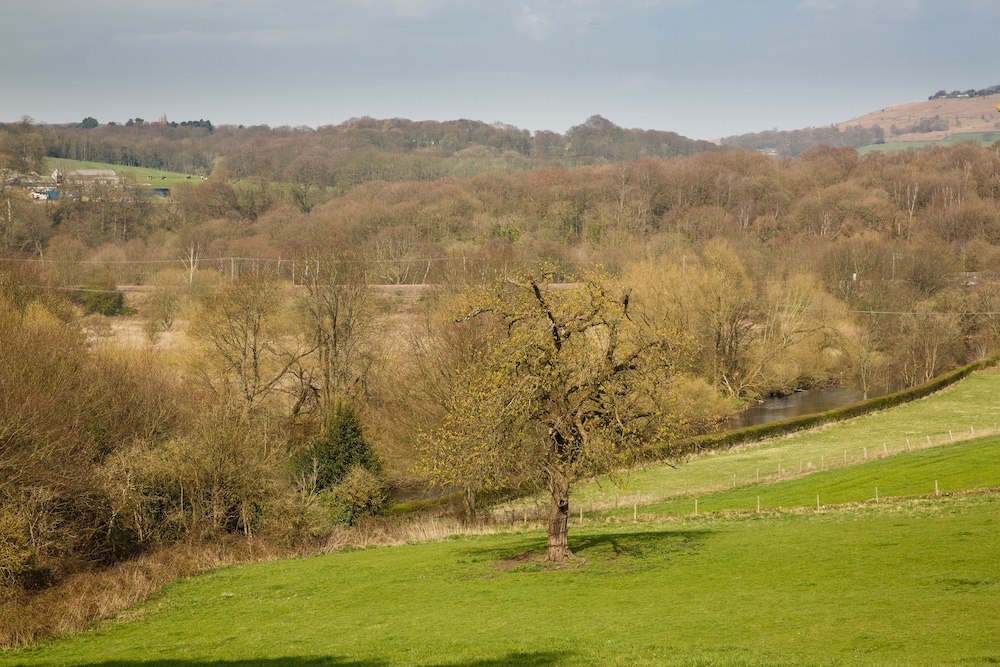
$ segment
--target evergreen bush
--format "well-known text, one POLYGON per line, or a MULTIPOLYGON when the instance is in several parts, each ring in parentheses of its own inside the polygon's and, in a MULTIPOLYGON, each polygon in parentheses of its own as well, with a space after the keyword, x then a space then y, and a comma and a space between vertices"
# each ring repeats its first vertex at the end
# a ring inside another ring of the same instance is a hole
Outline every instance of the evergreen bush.
POLYGON ((87 282, 82 295, 82 301, 85 312, 89 314, 98 314, 106 316, 112 316, 122 314, 125 308, 124 295, 118 290, 114 278, 108 274, 102 274, 87 282))
POLYGON ((319 491, 331 489, 341 483, 348 475, 352 468, 359 467, 377 476, 381 473, 382 464, 371 445, 365 437, 360 419, 349 404, 341 404, 336 407, 322 436, 313 440, 298 463, 299 470, 315 470, 315 488, 319 491))

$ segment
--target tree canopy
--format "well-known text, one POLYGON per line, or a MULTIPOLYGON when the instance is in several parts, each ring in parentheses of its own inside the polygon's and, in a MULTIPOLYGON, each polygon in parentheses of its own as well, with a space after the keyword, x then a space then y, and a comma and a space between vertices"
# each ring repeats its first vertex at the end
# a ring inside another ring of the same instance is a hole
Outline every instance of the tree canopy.
POLYGON ((570 489, 575 479, 628 466, 643 449, 668 442, 682 428, 682 421, 672 409, 674 369, 672 359, 679 337, 650 327, 630 312, 630 291, 616 286, 608 276, 598 272, 581 274, 573 283, 554 284, 555 269, 548 267, 534 273, 499 279, 490 289, 468 296, 461 318, 490 317, 493 331, 480 357, 461 370, 442 427, 422 440, 423 468, 438 484, 490 489, 544 486, 551 495, 548 529, 548 559, 557 563, 571 556, 567 541, 570 489))

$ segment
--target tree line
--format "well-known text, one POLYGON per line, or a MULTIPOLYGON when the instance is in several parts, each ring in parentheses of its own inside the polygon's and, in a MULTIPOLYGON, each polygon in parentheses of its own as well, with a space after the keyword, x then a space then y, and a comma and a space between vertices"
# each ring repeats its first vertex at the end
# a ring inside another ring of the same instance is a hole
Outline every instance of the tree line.
POLYGON ((928 100, 932 100, 944 98, 956 98, 965 97, 986 96, 1000 93, 1000 85, 995 85, 982 89, 968 89, 964 91, 956 90, 949 92, 943 89, 928 97, 928 100))
MULTIPOLYGON (((720 141, 723 146, 746 148, 763 151, 769 150, 783 156, 796 156, 805 151, 820 145, 840 148, 849 147, 854 148, 885 143, 886 132, 879 124, 868 127, 857 125, 841 129, 833 126, 782 131, 772 130, 726 137, 720 141)), ((908 130, 901 130, 894 126, 890 129, 894 135, 903 133, 908 130)), ((916 129, 908 131, 933 131, 916 129)), ((914 127, 922 128, 923 124, 914 127)))
MULTIPOLYGON (((240 177, 260 176, 270 180, 294 181, 304 175, 327 187, 349 188, 370 180, 432 180, 444 175, 468 176, 493 169, 523 169, 545 164, 583 164, 649 157, 670 158, 719 149, 712 143, 688 139, 672 132, 622 128, 597 115, 563 134, 547 131, 531 132, 501 123, 490 124, 469 120, 419 122, 402 119, 353 118, 340 124, 320 127, 216 126, 209 121, 153 122, 133 118, 127 123, 98 125, 93 117, 76 126, 43 126, 27 122, 0 125, 0 147, 25 133, 42 146, 41 156, 150 168, 207 176, 222 165, 240 177)), ((16 169, 29 163, 8 158, 1 165, 16 169)), ((33 168, 41 163, 29 160, 33 168)))

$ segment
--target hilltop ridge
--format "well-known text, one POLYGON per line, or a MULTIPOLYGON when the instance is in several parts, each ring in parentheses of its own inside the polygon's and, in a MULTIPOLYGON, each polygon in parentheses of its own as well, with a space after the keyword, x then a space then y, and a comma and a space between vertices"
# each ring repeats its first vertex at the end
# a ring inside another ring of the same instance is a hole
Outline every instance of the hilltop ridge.
POLYGON ((982 96, 953 98, 940 98, 899 104, 883 108, 853 119, 833 125, 842 132, 854 127, 871 128, 882 127, 885 143, 911 141, 940 141, 956 134, 981 133, 1000 131, 1000 116, 995 108, 1000 101, 1000 94, 982 96))
POLYGON ((716 143, 722 146, 738 148, 748 148, 775 155, 794 156, 817 145, 858 148, 869 146, 891 146, 896 143, 901 147, 959 139, 966 137, 988 143, 1000 138, 1000 117, 995 106, 1000 102, 1000 93, 978 95, 934 95, 928 100, 903 103, 882 108, 852 119, 820 127, 811 127, 786 131, 772 130, 720 138, 716 143))

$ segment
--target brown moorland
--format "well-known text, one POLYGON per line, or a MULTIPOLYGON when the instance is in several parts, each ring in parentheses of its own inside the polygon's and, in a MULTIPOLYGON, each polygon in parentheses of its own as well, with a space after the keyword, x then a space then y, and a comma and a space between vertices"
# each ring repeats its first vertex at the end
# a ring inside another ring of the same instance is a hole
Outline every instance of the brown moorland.
POLYGON ((855 126, 869 127, 880 126, 886 131, 885 142, 927 141, 940 141, 956 134, 991 132, 1000 130, 1000 115, 995 107, 1000 101, 1000 94, 993 95, 959 98, 944 98, 894 105, 833 125, 842 131, 855 126), (942 119, 948 123, 948 129, 929 132, 909 132, 893 134, 891 127, 904 128, 913 127, 924 120, 942 119))

